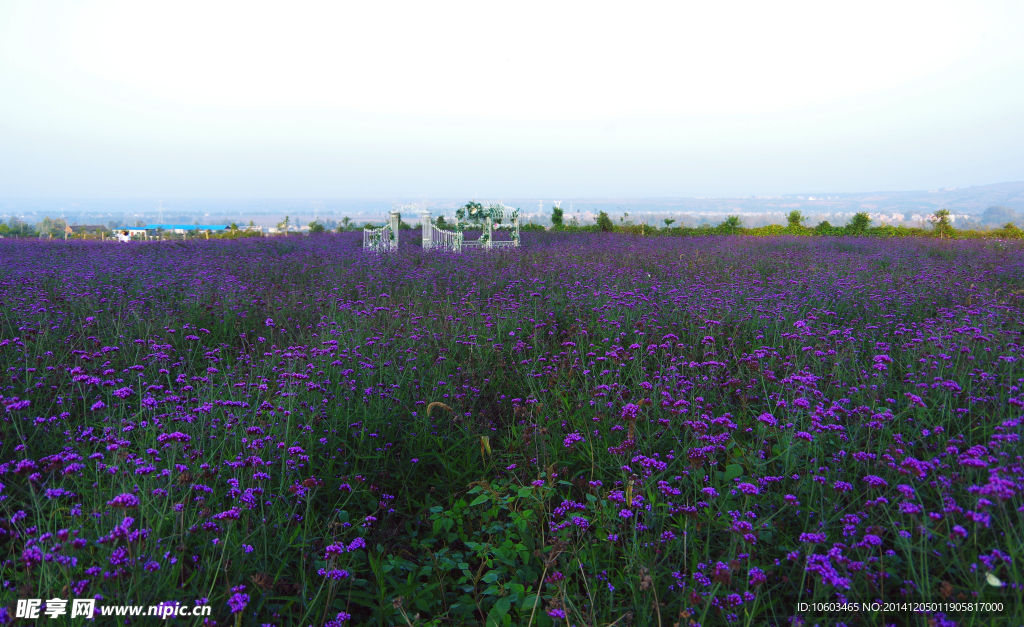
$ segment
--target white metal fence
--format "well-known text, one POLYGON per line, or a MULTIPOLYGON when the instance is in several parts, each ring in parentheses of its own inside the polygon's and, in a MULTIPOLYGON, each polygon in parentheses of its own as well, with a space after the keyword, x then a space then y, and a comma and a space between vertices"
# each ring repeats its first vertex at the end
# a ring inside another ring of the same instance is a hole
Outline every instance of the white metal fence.
POLYGON ((400 217, 400 214, 397 210, 392 210, 389 217, 389 222, 384 227, 377 229, 363 229, 363 246, 364 250, 381 253, 398 250, 398 244, 400 217))
POLYGON ((463 237, 463 233, 459 231, 450 231, 436 227, 434 224, 428 224, 424 229, 424 250, 434 250, 452 252, 459 252, 464 245, 463 237))
POLYGON ((392 231, 389 225, 382 228, 376 229, 363 229, 363 247, 366 251, 381 253, 390 251, 392 247, 392 231))

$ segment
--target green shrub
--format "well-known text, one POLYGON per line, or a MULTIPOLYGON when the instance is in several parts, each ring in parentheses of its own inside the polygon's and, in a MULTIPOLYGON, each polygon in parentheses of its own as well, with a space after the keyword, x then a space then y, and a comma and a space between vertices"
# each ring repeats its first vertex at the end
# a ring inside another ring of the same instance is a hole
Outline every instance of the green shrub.
POLYGON ((563 218, 564 214, 563 210, 559 207, 553 205, 552 210, 551 219, 553 227, 558 228, 563 226, 563 218))
POLYGON ((851 234, 862 234, 866 232, 870 226, 871 220, 869 216, 866 212, 858 212, 851 219, 849 223, 846 227, 846 231, 851 234))

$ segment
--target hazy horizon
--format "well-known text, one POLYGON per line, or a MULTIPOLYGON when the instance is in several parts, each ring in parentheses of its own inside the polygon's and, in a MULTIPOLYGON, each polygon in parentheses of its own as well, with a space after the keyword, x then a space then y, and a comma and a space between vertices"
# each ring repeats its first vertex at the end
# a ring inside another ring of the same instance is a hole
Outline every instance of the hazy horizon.
MULTIPOLYGON (((795 194, 782 196, 659 198, 475 198, 484 203, 498 201, 521 208, 524 221, 549 224, 552 205, 560 204, 568 222, 591 223, 602 210, 614 218, 659 225, 667 218, 685 226, 721 222, 727 215, 740 215, 747 225, 784 224, 789 211, 799 210, 812 225, 822 221, 843 224, 856 213, 865 212, 877 223, 921 225, 939 208, 949 209, 955 225, 968 228, 993 222, 1019 221, 1024 215, 1024 181, 945 190, 849 193, 795 194), (1006 207, 993 214, 989 207, 1006 207)), ((399 205, 405 220, 415 222, 425 207, 435 216, 452 216, 469 198, 401 198, 295 198, 147 199, 0 199, 0 219, 15 219, 34 224, 46 219, 66 218, 70 223, 99 223, 112 228, 147 223, 172 223, 245 224, 251 221, 260 226, 273 226, 289 215, 294 222, 306 224, 315 219, 333 229, 347 217, 358 223, 379 223, 394 206, 399 205)))

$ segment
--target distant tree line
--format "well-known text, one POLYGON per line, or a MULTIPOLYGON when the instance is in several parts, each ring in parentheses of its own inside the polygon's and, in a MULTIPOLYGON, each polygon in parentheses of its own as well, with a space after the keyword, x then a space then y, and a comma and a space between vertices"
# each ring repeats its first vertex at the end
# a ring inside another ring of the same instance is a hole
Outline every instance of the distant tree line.
POLYGON ((845 225, 833 226, 826 220, 813 227, 804 226, 807 219, 798 209, 788 213, 786 226, 775 224, 758 227, 745 227, 740 216, 729 216, 717 225, 705 224, 695 227, 673 226, 675 219, 665 219, 663 227, 633 223, 626 212, 616 224, 606 212, 600 211, 594 225, 581 226, 564 224, 564 216, 559 208, 553 207, 551 218, 552 230, 567 232, 614 232, 638 235, 670 235, 674 236, 697 235, 776 235, 829 236, 853 235, 889 237, 916 236, 947 238, 966 238, 989 237, 1024 238, 1024 231, 1015 224, 1016 213, 1008 207, 996 206, 987 208, 979 220, 979 224, 970 224, 973 228, 954 228, 948 209, 939 209, 929 216, 927 228, 886 225, 872 226, 872 220, 867 212, 856 213, 845 225))
MULTIPOLYGON (((662 219, 664 226, 637 224, 626 211, 616 222, 604 211, 599 212, 595 224, 581 226, 576 218, 566 223, 563 209, 552 206, 551 230, 565 232, 614 232, 641 235, 671 235, 675 236, 721 234, 736 235, 856 235, 890 237, 913 236, 960 238, 997 237, 1024 238, 1024 231, 1016 224, 1023 218, 1010 207, 997 205, 989 207, 977 218, 960 219, 955 229, 948 209, 939 209, 926 219, 927 226, 917 227, 885 224, 874 226, 868 212, 857 213, 844 225, 833 225, 825 220, 813 227, 805 226, 808 219, 798 209, 788 213, 786 225, 772 224, 749 228, 738 215, 729 216, 717 225, 707 223, 694 227, 674 226, 675 219, 662 219)), ((63 218, 46 218, 32 225, 13 215, 7 222, 0 222, 0 236, 33 237, 64 237, 67 224, 63 218)), ((371 222, 360 226, 347 215, 340 220, 319 219, 309 223, 309 233, 349 232, 371 227, 371 222)), ((262 232, 250 220, 247 229, 232 222, 227 231, 209 235, 218 238, 230 238, 260 236, 262 232)), ((126 227, 122 221, 111 220, 105 225, 94 225, 100 228, 93 236, 110 235, 116 230, 126 227)), ((480 208, 478 203, 471 202, 455 211, 460 222, 466 221, 474 207, 480 208)), ((293 227, 290 217, 286 216, 277 226, 286 233, 300 228, 297 219, 293 227)), ((539 224, 520 224, 523 232, 548 230, 539 224)), ((442 215, 435 219, 439 229, 450 226, 442 215)), ((412 225, 400 219, 399 229, 412 230, 412 225)), ((142 220, 136 220, 134 227, 146 226, 142 220)))

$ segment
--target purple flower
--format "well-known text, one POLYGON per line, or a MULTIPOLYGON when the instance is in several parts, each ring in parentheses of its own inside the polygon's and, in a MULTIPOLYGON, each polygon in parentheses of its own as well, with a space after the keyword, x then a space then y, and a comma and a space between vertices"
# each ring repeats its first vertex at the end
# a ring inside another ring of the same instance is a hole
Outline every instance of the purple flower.
POLYGON ((635 420, 639 414, 640 408, 637 404, 629 403, 624 406, 621 411, 621 415, 623 419, 630 420, 635 420))
POLYGON ((27 568, 31 568, 36 565, 41 563, 44 556, 42 551, 38 545, 26 548, 22 552, 21 557, 21 561, 27 568))
POLYGON ((132 494, 128 493, 124 493, 115 497, 111 501, 107 501, 107 505, 117 508, 130 509, 138 507, 140 502, 138 498, 132 494))
POLYGON ((867 483, 869 487, 873 488, 878 489, 885 487, 888 485, 886 481, 880 477, 873 475, 868 475, 863 477, 863 481, 867 483))
POLYGON ((237 507, 233 507, 215 515, 212 518, 216 520, 238 520, 240 517, 240 511, 237 507))
POLYGON ((911 404, 915 406, 924 408, 926 406, 921 397, 914 394, 908 392, 903 395, 909 400, 910 400, 911 404))
POLYGON ((767 582, 767 576, 762 569, 756 567, 752 567, 749 572, 749 584, 754 587, 761 585, 767 582))
POLYGON ((345 570, 335 569, 328 570, 326 569, 319 569, 318 572, 319 575, 332 580, 341 580, 346 578, 350 576, 349 572, 345 570))
POLYGON ((898 504, 898 508, 901 513, 908 514, 917 514, 923 511, 921 507, 915 503, 907 502, 902 502, 898 504))
POLYGON ((340 555, 345 552, 346 549, 344 545, 335 543, 336 544, 331 544, 325 547, 325 559, 328 560, 333 556, 340 555))
POLYGON ((799 542, 810 543, 825 543, 827 535, 823 533, 802 533, 799 537, 799 542))
POLYGON ((343 623, 351 618, 351 615, 346 612, 339 612, 335 617, 335 618, 325 623, 324 627, 342 627, 343 623))
POLYGON ((229 598, 227 604, 233 614, 237 614, 243 611, 250 599, 248 595, 240 592, 229 598))
POLYGON ((969 490, 978 494, 994 497, 1001 501, 1005 501, 1011 499, 1016 493, 1017 489, 1014 481, 1003 479, 993 472, 990 475, 987 484, 979 488, 969 488, 969 490))
POLYGON ((569 434, 564 438, 563 442, 564 448, 571 448, 574 443, 584 441, 584 437, 580 434, 575 432, 569 434))

